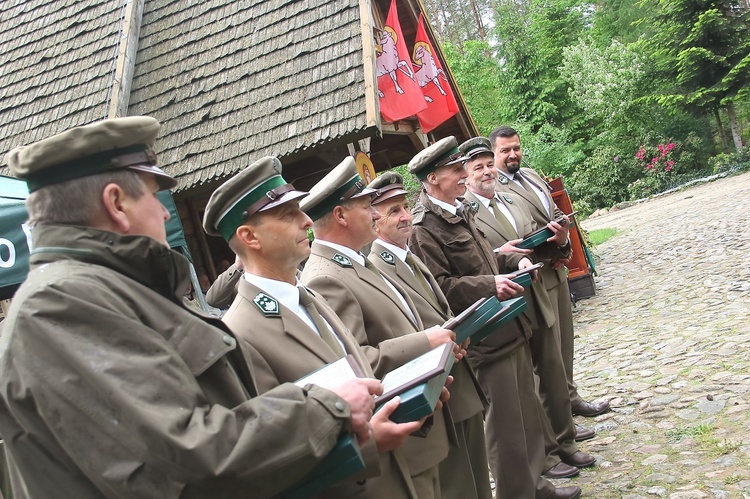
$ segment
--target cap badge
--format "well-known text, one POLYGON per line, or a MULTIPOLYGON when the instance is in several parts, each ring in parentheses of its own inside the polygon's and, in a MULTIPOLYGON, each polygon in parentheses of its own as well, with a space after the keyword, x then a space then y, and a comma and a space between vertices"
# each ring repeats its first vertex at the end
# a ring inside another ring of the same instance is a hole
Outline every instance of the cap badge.
POLYGON ((507 195, 503 195, 503 200, 508 204, 513 204, 513 200, 509 197, 507 195))
POLYGON ((380 252, 380 256, 384 262, 389 263, 387 264, 395 265, 395 259, 394 255, 387 251, 380 252))
POLYGON ((353 267, 352 261, 347 257, 339 253, 335 253, 332 257, 331 260, 336 263, 342 267, 353 267))
POLYGON ((265 316, 280 316, 279 302, 270 296, 262 292, 253 299, 254 304, 256 305, 265 316))
POLYGON ((499 183, 503 185, 507 185, 509 181, 507 177, 503 175, 500 175, 499 180, 498 178, 499 183))

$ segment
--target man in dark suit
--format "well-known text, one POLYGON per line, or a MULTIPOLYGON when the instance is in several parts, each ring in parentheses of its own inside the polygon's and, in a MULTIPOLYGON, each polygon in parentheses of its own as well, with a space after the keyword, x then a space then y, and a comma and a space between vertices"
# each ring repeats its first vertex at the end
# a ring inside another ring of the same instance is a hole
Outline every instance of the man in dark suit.
MULTIPOLYGON (((409 162, 409 171, 420 179, 424 189, 412 214, 414 227, 409 246, 432 272, 455 313, 459 313, 480 298, 495 296, 499 299, 506 299, 522 292, 523 288, 502 275, 495 256, 485 236, 475 224, 470 206, 462 200, 467 174, 463 167, 466 157, 459 152, 455 137, 446 137, 419 153, 409 162)), ((532 332, 527 318, 519 316, 502 328, 508 328, 490 335, 478 345, 472 345, 468 356, 477 370, 478 378, 490 402, 485 428, 490 466, 496 484, 498 497, 519 498, 559 498, 574 499, 580 496, 580 487, 556 488, 540 475, 544 472, 545 452, 543 437, 543 416, 536 398, 528 339, 532 332)), ((503 261, 502 272, 516 270, 503 261)))
POLYGON ((494 165, 498 171, 497 191, 513 193, 523 200, 538 227, 548 226, 554 233, 552 240, 535 250, 536 254, 545 265, 541 273, 557 318, 554 329, 560 340, 561 351, 566 373, 570 401, 573 415, 592 417, 606 412, 609 408, 609 402, 605 400, 593 402, 586 401, 579 395, 573 374, 574 337, 570 293, 564 266, 569 260, 571 248, 568 233, 569 220, 564 216, 565 226, 554 221, 564 215, 556 206, 552 198, 549 186, 532 168, 521 168, 523 157, 520 138, 515 130, 508 126, 501 126, 493 131, 489 138, 494 154, 494 165))
MULTIPOLYGON (((379 191, 372 204, 379 212, 380 218, 376 223, 377 238, 373 243, 368 258, 382 273, 387 275, 404 289, 413 302, 423 323, 428 326, 442 324, 453 315, 449 305, 437 282, 424 264, 408 250, 407 242, 411 234, 411 214, 401 176, 394 171, 384 173, 367 186, 379 191)), ((457 444, 451 445, 448 457, 440 463, 440 481, 444 497, 460 497, 468 499, 492 498, 490 486, 482 414, 487 401, 467 360, 463 360, 455 364, 451 372, 454 378, 451 388, 451 399, 449 403, 457 437, 457 444)))

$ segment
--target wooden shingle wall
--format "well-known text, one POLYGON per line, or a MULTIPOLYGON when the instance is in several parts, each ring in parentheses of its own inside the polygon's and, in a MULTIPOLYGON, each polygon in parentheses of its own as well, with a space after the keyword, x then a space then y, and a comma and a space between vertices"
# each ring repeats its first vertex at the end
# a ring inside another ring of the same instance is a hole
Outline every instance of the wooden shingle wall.
POLYGON ((364 131, 366 127, 362 40, 359 0, 249 0, 230 2, 219 0, 188 2, 181 0, 146 0, 128 114, 150 114, 164 124, 157 146, 162 167, 179 180, 178 191, 198 186, 235 173, 264 155, 297 156, 318 145, 364 131))
POLYGON ((115 67, 116 52, 124 7, 121 0, 3 0, 0 4, 0 31, 3 37, 0 47, 0 142, 2 155, 0 173, 8 174, 6 154, 11 148, 31 143, 72 127, 105 118, 111 85, 115 67))

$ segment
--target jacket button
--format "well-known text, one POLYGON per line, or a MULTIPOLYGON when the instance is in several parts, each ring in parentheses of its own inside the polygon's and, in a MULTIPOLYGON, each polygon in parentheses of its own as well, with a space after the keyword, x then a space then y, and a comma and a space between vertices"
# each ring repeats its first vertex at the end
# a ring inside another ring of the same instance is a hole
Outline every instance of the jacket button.
POLYGON ((345 408, 342 402, 335 402, 334 406, 338 411, 343 412, 345 408))
POLYGON ((234 345, 234 339, 230 336, 225 334, 222 338, 223 342, 227 345, 232 346, 234 345))
POLYGON ((356 484, 362 486, 366 484, 366 480, 364 479, 362 480, 357 480, 356 484))

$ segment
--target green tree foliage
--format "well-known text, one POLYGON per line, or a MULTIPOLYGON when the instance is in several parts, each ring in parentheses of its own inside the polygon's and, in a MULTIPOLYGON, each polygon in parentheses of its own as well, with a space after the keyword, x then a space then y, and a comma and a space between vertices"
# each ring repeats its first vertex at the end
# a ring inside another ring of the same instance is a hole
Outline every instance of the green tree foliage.
MULTIPOLYGON (((549 177, 563 175, 575 201, 584 209, 601 207, 663 189, 703 171, 709 174, 715 162, 708 161, 719 147, 729 144, 721 121, 729 123, 736 144, 741 145, 744 124, 750 120, 750 2, 746 0, 598 0, 594 4, 586 0, 475 0, 465 5, 444 0, 426 0, 440 13, 441 26, 452 31, 444 48, 450 66, 482 135, 501 124, 513 125, 520 133, 526 162, 549 177), (657 169, 638 155, 659 156, 657 169), (483 35, 469 27, 480 15, 483 35), (491 22, 485 22, 489 5, 495 12, 491 22), (669 143, 675 145, 664 157, 660 156, 669 143), (462 20, 451 29, 451 21, 462 20)), ((750 127, 745 126, 744 139, 750 138, 750 127)), ((746 163, 731 159, 721 163, 746 163)))
POLYGON ((480 132, 486 135, 499 124, 513 119, 515 115, 509 114, 509 106, 508 93, 504 92, 499 83, 502 77, 502 72, 498 60, 493 54, 487 42, 471 40, 464 43, 461 48, 449 43, 445 44, 443 48, 448 64, 456 79, 462 95, 465 99, 480 132))
POLYGON ((644 0, 655 9, 655 15, 643 23, 653 29, 653 36, 639 40, 644 52, 650 54, 662 82, 671 82, 664 91, 655 95, 656 102, 666 106, 681 106, 693 111, 716 116, 718 108, 726 108, 737 149, 741 148, 734 104, 736 98, 747 98, 750 75, 750 12, 736 0, 644 0))
POLYGON ((511 113, 518 117, 522 117, 536 129, 547 123, 572 126, 580 115, 580 110, 569 98, 565 81, 559 77, 558 69, 563 59, 563 48, 576 41, 586 24, 586 8, 577 0, 531 0, 527 2, 517 2, 513 0, 502 0, 497 2, 495 14, 495 34, 498 45, 498 54, 502 61, 503 77, 500 84, 505 93, 514 97, 508 100, 511 113))

